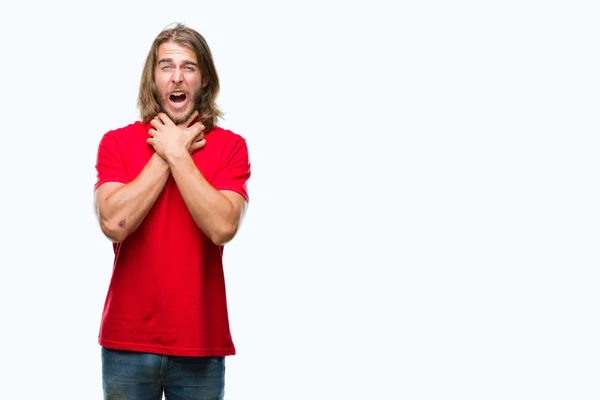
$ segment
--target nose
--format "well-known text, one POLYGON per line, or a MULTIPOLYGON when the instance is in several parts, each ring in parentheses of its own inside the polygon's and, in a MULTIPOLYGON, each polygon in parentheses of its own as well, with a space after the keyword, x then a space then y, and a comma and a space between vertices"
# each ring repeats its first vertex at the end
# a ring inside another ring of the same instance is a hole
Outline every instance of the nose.
POLYGON ((183 78, 183 74, 181 70, 177 68, 176 67, 172 75, 172 80, 174 83, 178 83, 182 82, 183 78))

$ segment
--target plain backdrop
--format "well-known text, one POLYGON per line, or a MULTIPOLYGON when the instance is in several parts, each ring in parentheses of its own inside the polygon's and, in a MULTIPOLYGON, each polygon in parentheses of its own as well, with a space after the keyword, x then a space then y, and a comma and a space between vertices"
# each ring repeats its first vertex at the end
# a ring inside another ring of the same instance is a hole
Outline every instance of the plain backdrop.
POLYGON ((247 138, 252 166, 249 212, 235 240, 225 247, 225 264, 232 331, 238 354, 227 359, 226 399, 408 399, 528 399, 600 399, 599 248, 599 109, 600 103, 599 10, 593 1, 266 1, 6 2, 0 7, 1 59, 0 334, 3 397, 14 399, 101 399, 101 368, 97 333, 112 266, 112 246, 99 230, 92 208, 96 150, 102 134, 137 120, 136 97, 143 63, 154 37, 171 22, 184 22, 203 34, 211 47, 223 87, 218 102, 226 114, 220 125, 247 138))

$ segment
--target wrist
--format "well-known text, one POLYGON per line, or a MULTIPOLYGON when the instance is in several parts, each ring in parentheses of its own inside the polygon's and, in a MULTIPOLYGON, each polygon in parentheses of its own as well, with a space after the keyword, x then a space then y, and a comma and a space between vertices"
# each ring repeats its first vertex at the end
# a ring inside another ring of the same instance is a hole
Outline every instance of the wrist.
POLYGON ((151 160, 151 162, 155 165, 159 166, 163 169, 165 170, 169 170, 169 165, 167 161, 160 155, 156 152, 152 155, 151 160))
POLYGON ((178 152, 173 152, 165 155, 165 162, 170 166, 184 160, 191 158, 189 152, 185 151, 176 151, 178 152))

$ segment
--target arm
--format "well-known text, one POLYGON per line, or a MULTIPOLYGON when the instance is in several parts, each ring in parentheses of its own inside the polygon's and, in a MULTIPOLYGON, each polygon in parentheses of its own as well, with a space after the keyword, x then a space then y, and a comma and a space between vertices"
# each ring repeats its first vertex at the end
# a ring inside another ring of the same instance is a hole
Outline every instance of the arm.
POLYGON ((249 174, 249 166, 246 158, 245 143, 243 151, 236 152, 231 148, 231 153, 241 155, 241 160, 236 160, 229 159, 227 163, 227 172, 222 172, 221 179, 211 185, 204 177, 196 166, 190 154, 203 147, 207 143, 203 133, 204 127, 200 121, 189 127, 195 114, 184 124, 176 126, 165 113, 160 113, 150 122, 155 129, 150 129, 148 142, 167 163, 184 201, 196 224, 212 242, 218 245, 223 245, 234 237, 246 206, 246 198, 234 191, 243 185, 249 174), (236 167, 242 171, 237 171, 239 177, 231 177, 231 168, 236 172, 236 167), (241 181, 232 186, 231 181, 236 178, 241 181), (219 186, 226 190, 216 190, 219 186))
POLYGON ((160 194, 170 174, 168 164, 158 155, 154 153, 150 160, 137 178, 128 184, 116 182, 107 182, 98 187, 95 194, 96 211, 103 233, 114 242, 121 242, 138 227, 160 194))
POLYGON ((235 236, 246 205, 246 199, 236 192, 224 190, 220 191, 214 188, 203 176, 194 163, 189 153, 181 153, 167 158, 172 175, 187 206, 194 220, 200 229, 217 245, 222 245, 228 242, 235 236))

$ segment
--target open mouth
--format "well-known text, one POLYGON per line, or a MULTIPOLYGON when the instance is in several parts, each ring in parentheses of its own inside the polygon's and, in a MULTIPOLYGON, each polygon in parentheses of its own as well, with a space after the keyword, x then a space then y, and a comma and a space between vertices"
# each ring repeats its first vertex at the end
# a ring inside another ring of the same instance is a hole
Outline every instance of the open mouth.
POLYGON ((180 91, 175 91, 170 94, 169 99, 173 104, 177 105, 181 105, 185 103, 187 98, 186 94, 184 92, 180 91))

